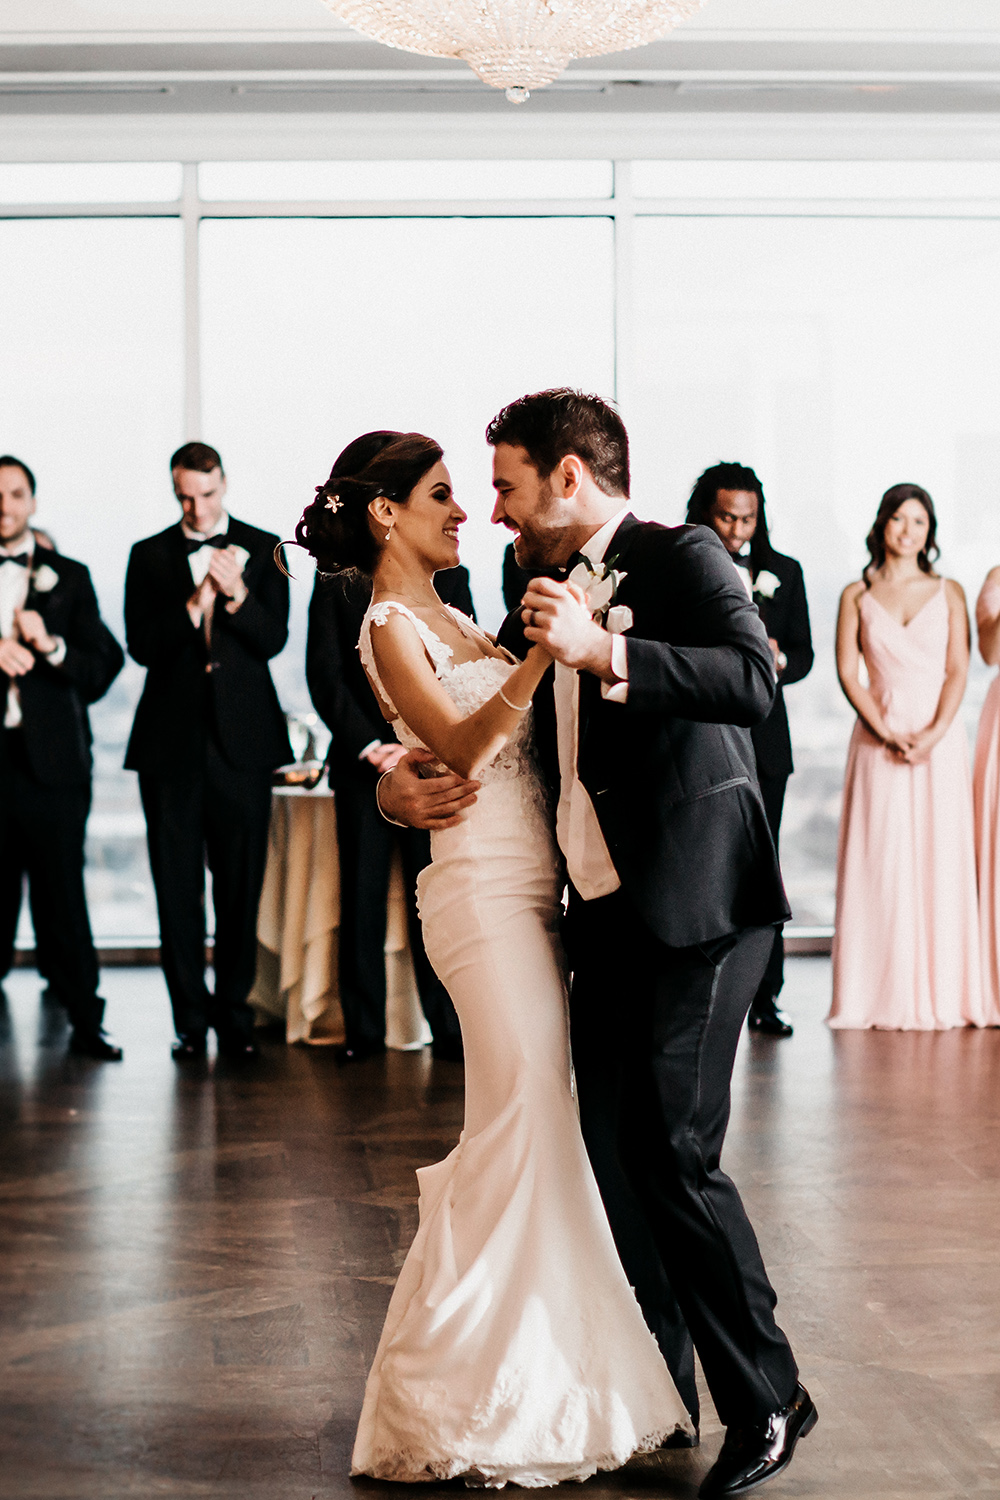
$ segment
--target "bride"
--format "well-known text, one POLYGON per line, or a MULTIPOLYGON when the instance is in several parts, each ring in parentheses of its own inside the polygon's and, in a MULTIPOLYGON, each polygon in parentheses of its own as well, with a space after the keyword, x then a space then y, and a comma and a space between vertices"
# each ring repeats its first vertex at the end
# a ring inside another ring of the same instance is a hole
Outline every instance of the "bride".
POLYGON ((530 701, 551 660, 537 645, 520 665, 462 615, 440 603, 432 575, 458 564, 458 529, 466 517, 456 502, 440 446, 417 433, 374 432, 350 443, 301 519, 295 535, 325 573, 354 568, 372 577, 373 593, 358 642, 361 658, 385 714, 406 746, 430 750, 444 768, 482 783, 466 819, 432 834, 432 863, 419 875, 418 895, 427 953, 454 1002, 462 1028, 466 1070, 465 1120, 460 1142, 444 1161, 419 1170, 419 1226, 394 1291, 367 1385, 351 1472, 404 1483, 464 1478, 468 1484, 543 1486, 623 1465, 634 1452, 653 1449, 675 1430, 691 1431, 689 1419, 621 1268, 580 1134, 571 1087, 563 961, 556 930, 561 883, 543 788, 533 754, 530 701))

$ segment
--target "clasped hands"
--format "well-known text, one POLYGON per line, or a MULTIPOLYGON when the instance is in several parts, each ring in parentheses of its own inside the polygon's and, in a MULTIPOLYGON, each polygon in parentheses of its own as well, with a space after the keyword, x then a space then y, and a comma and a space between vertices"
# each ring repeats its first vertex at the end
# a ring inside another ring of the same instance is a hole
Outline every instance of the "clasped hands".
POLYGON ((208 570, 200 587, 192 594, 187 603, 188 611, 194 624, 199 625, 206 614, 211 615, 217 595, 221 595, 231 601, 227 607, 233 612, 241 606, 247 597, 248 591, 243 579, 243 565, 235 547, 212 549, 208 570))
MULTIPOLYGON (((570 668, 589 671, 610 684, 618 680, 611 666, 612 637, 593 618, 585 596, 578 586, 539 576, 530 583, 520 607, 526 640, 546 651, 555 660, 570 668)), ((430 751, 412 750, 399 760, 379 791, 380 808, 386 816, 408 826, 433 831, 454 827, 463 821, 469 807, 473 806, 481 783, 450 773, 422 779, 418 766, 437 760, 430 751)))
POLYGON ((36 659, 31 647, 42 655, 47 655, 56 649, 57 641, 49 633, 42 617, 37 611, 21 609, 15 612, 14 627, 18 634, 0 639, 0 671, 10 677, 23 677, 34 668, 36 659))
POLYGON ((931 724, 920 731, 898 734, 887 730, 880 736, 886 748, 894 758, 906 764, 912 765, 925 759, 941 739, 945 731, 931 724))

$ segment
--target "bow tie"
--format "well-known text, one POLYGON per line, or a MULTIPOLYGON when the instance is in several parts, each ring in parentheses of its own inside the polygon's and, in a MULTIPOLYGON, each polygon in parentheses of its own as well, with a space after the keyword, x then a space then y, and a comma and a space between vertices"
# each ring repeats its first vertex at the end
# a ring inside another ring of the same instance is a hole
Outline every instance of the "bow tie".
POLYGON ((188 555, 192 554, 205 546, 216 548, 224 548, 229 545, 227 533, 208 538, 192 539, 185 538, 186 551, 188 555))
POLYGON ((15 555, 4 554, 0 554, 0 564, 9 562, 25 568, 29 568, 32 560, 32 555, 26 551, 15 555))

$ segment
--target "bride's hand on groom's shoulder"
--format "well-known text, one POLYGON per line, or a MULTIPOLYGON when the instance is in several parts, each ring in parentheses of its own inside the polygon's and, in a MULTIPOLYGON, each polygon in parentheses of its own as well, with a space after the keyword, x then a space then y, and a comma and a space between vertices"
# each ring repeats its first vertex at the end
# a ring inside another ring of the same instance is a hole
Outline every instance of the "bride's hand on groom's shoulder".
POLYGON ((403 825, 436 832, 463 822, 481 784, 477 781, 466 780, 451 772, 438 776, 426 777, 419 773, 419 766, 435 763, 436 757, 429 751, 413 750, 408 752, 381 782, 378 791, 379 806, 384 816, 403 825))

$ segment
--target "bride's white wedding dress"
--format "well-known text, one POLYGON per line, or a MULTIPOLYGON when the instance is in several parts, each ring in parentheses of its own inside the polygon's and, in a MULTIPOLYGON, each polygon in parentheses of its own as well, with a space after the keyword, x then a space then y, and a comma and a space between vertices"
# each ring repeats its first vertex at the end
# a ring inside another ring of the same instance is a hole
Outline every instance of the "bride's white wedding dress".
MULTIPOLYGON (((534 756, 529 714, 482 777, 482 788, 466 822, 432 836, 433 862, 419 875, 418 896, 427 953, 455 1003, 463 1033, 466 1075, 465 1124, 459 1143, 445 1160, 419 1171, 419 1226, 395 1288, 367 1386, 351 1471, 397 1482, 461 1479, 484 1487, 549 1485, 622 1465, 634 1452, 652 1449, 689 1419, 621 1268, 580 1132, 572 1094, 562 958, 557 939, 557 860, 534 756)), ((453 665, 453 650, 401 604, 374 604, 364 621, 359 647, 363 663, 391 709, 372 660, 370 629, 396 610, 411 620, 447 694, 467 714, 493 696, 515 667, 488 654, 453 665)), ((404 745, 421 744, 399 718, 394 725, 404 745)), ((485 640, 457 613, 456 624, 482 648, 485 640)))

